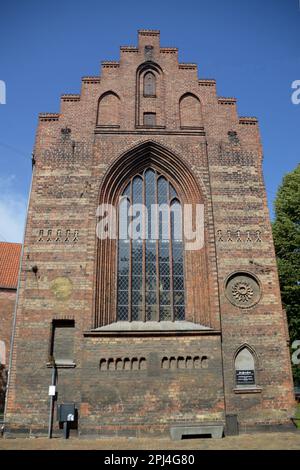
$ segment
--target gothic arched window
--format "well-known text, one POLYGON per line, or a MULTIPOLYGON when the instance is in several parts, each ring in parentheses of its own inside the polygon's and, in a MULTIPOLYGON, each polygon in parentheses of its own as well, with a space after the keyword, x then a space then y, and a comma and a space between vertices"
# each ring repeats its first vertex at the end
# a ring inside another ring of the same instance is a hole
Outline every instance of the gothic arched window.
POLYGON ((144 76, 144 96, 155 96, 156 94, 156 78, 153 72, 146 72, 144 76))
POLYGON ((254 357, 252 353, 247 346, 245 346, 239 350, 235 358, 235 362, 236 384, 238 386, 251 386, 255 385, 256 380, 255 379, 255 361, 254 357))
POLYGON ((141 173, 133 177, 122 193, 119 215, 118 271, 117 320, 122 321, 169 321, 184 320, 185 316, 183 243, 182 234, 182 216, 181 203, 174 187, 164 176, 152 169, 147 169, 141 173))

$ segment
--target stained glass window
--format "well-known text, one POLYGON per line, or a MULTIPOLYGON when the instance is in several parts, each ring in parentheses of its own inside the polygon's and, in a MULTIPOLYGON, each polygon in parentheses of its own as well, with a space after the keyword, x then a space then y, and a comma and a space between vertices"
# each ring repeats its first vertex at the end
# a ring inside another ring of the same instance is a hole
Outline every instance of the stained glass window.
POLYGON ((120 211, 119 220, 119 232, 123 234, 118 243, 117 320, 122 321, 167 321, 185 320, 184 261, 183 257, 184 249, 182 235, 182 217, 180 200, 174 187, 163 175, 152 169, 148 169, 132 179, 123 192, 122 199, 126 199, 130 208, 128 214, 120 211), (124 235, 124 227, 127 234, 127 239, 124 235))

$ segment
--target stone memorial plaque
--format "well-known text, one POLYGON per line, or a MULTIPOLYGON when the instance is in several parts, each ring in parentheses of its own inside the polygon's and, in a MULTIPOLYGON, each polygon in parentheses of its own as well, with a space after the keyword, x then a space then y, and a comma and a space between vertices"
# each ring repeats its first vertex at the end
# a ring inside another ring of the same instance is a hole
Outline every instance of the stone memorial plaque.
POLYGON ((255 381, 254 370, 236 370, 236 384, 239 385, 254 385, 255 383, 255 381))

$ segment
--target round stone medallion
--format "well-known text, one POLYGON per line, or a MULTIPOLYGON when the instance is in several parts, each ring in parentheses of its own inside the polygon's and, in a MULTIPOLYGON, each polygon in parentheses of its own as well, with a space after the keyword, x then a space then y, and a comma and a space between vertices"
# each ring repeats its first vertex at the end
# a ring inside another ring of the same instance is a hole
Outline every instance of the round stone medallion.
POLYGON ((51 284, 51 289, 53 293, 58 300, 67 300, 70 296, 71 295, 73 286, 71 280, 66 277, 58 277, 52 281, 51 284))
POLYGON ((225 289, 226 296, 231 303, 236 306, 240 308, 247 308, 251 307, 257 303, 260 299, 261 291, 259 282, 255 276, 249 273, 242 272, 232 274, 228 277, 226 282, 225 289))

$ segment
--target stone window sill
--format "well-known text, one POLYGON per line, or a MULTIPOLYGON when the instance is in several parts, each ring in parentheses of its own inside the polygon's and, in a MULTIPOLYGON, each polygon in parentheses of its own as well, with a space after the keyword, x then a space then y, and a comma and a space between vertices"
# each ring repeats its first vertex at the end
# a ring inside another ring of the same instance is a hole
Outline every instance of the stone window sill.
MULTIPOLYGON (((74 368, 76 367, 76 363, 74 361, 65 359, 66 360, 61 359, 63 360, 58 360, 55 362, 56 368, 74 368)), ((52 368, 53 367, 53 363, 51 362, 47 362, 47 366, 48 368, 52 368)))
POLYGON ((116 125, 110 124, 112 125, 96 125, 96 128, 104 129, 108 129, 112 128, 115 129, 119 129, 120 127, 120 125, 116 125))
POLYGON ((234 388, 234 393, 237 394, 246 394, 261 393, 262 391, 262 387, 256 386, 242 386, 234 388))

